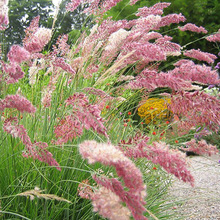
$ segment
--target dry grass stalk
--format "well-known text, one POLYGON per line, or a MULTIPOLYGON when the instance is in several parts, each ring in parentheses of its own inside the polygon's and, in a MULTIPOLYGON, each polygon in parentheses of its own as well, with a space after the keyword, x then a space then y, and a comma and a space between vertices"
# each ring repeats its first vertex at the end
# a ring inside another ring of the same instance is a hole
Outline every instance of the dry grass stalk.
POLYGON ((17 194, 17 196, 23 196, 30 197, 31 201, 32 200, 36 197, 45 199, 61 201, 69 203, 71 203, 70 201, 65 199, 61 197, 59 197, 53 194, 43 194, 41 193, 45 190, 41 190, 37 187, 35 187, 34 190, 29 190, 22 193, 17 194))

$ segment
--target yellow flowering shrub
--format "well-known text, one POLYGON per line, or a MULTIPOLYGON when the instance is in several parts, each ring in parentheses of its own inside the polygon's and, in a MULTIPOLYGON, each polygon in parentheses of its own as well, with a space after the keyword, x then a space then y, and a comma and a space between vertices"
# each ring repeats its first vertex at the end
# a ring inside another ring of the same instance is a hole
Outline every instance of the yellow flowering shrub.
POLYGON ((149 98, 145 103, 138 108, 138 114, 141 118, 145 118, 145 123, 148 124, 152 121, 154 123, 158 120, 167 120, 171 117, 171 113, 168 109, 167 104, 168 104, 172 101, 168 98, 149 98))

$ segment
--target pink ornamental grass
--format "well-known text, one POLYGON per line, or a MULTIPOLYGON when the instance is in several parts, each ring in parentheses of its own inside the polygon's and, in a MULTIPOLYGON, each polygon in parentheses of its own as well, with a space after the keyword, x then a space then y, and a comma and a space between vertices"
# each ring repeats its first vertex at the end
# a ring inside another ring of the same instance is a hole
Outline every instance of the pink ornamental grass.
POLYGON ((23 144, 28 147, 33 145, 32 144, 30 138, 27 133, 26 130, 23 125, 19 125, 18 123, 18 119, 16 117, 10 118, 5 119, 3 127, 4 131, 10 134, 14 137, 16 138, 20 138, 23 144))
POLYGON ((66 5, 66 10, 69 11, 73 12, 82 2, 83 4, 83 1, 81 0, 71 0, 71 2, 66 5))
POLYGON ((68 39, 68 35, 64 34, 65 35, 60 35, 57 40, 56 43, 56 45, 53 45, 53 53, 55 53, 57 55, 62 56, 66 56, 68 53, 70 49, 70 45, 67 44, 68 39))
POLYGON ((120 47, 123 43, 128 35, 129 35, 129 31, 127 31, 121 28, 117 31, 113 33, 110 35, 106 46, 105 47, 100 60, 101 62, 105 62, 110 63, 116 57, 117 57, 119 50, 120 52, 120 47))
POLYGON ((31 53, 35 53, 39 52, 43 50, 44 46, 46 46, 51 39, 52 34, 52 30, 47 28, 38 28, 34 33, 30 34, 30 36, 26 39, 24 44, 24 48, 31 53))
POLYGON ((51 106, 52 94, 53 90, 51 89, 47 89, 49 90, 45 90, 42 97, 41 102, 44 107, 45 108, 49 108, 51 106))
POLYGON ((67 11, 73 11, 81 4, 89 4, 89 7, 87 8, 83 11, 84 13, 95 14, 102 14, 109 10, 113 7, 119 2, 122 0, 112 0, 104 1, 100 2, 100 0, 73 0, 69 3, 68 3, 66 7, 67 11))
POLYGON ((5 74, 5 80, 7 84, 12 84, 18 82, 18 80, 24 77, 24 73, 21 68, 17 63, 10 63, 8 64, 2 61, 2 67, 3 71, 5 74))
POLYGON ((206 40, 210 41, 211 42, 220 42, 220 28, 217 33, 214 34, 207 37, 206 36, 206 40))
POLYGON ((69 97, 66 101, 66 105, 72 105, 73 109, 73 115, 80 121, 84 128, 88 130, 91 128, 98 133, 101 134, 105 135, 108 139, 107 130, 104 125, 104 121, 101 116, 101 112, 98 107, 99 106, 95 105, 89 104, 88 98, 82 93, 75 93, 73 96, 69 97))
POLYGON ((98 133, 104 135, 108 138, 107 130, 105 126, 104 125, 104 121, 101 116, 101 112, 97 105, 95 105, 89 104, 89 101, 86 95, 82 93, 75 93, 74 95, 69 97, 65 102, 67 107, 68 106, 72 106, 72 112, 67 116, 63 119, 62 123, 60 122, 56 127, 54 132, 55 132, 57 138, 59 138, 56 143, 59 144, 65 143, 69 140, 72 140, 74 137, 81 136, 83 132, 83 128, 87 130, 92 129, 98 133))
POLYGON ((145 190, 146 186, 144 184, 142 179, 142 175, 139 169, 135 166, 133 162, 129 159, 116 147, 110 144, 98 143, 95 141, 85 141, 79 145, 79 151, 83 158, 88 160, 88 162, 92 164, 96 162, 99 162, 105 165, 115 167, 117 173, 119 177, 123 179, 125 186, 130 190, 125 191, 124 187, 121 182, 114 178, 108 179, 104 177, 100 178, 96 176, 93 177, 96 182, 100 185, 110 190, 114 193, 120 198, 121 202, 125 202, 127 206, 130 210, 135 220, 136 219, 147 219, 142 215, 145 210, 143 205, 145 204, 144 200, 145 194, 146 196, 145 190))
POLYGON ((28 135, 26 130, 23 125, 19 125, 18 123, 18 119, 15 117, 13 118, 9 118, 4 121, 4 123, 3 127, 4 131, 12 135, 13 137, 18 138, 20 139, 25 146, 25 151, 23 152, 23 156, 27 158, 33 158, 34 160, 37 159, 42 162, 44 162, 51 166, 55 166, 57 170, 61 170, 58 163, 57 162, 53 157, 53 155, 47 150, 45 149, 48 147, 47 143, 41 142, 35 142, 33 145, 30 138, 28 135))
POLYGON ((121 200, 121 202, 125 203, 127 207, 128 207, 132 214, 134 219, 137 220, 147 220, 147 219, 143 214, 146 210, 144 206, 142 205, 145 205, 144 197, 146 196, 146 189, 142 190, 142 192, 134 191, 136 192, 129 190, 131 191, 124 190, 124 186, 122 184, 118 179, 114 178, 109 179, 104 177, 98 178, 97 176, 93 176, 93 178, 97 183, 98 185, 106 188, 110 190, 116 194, 121 200))
POLYGON ((10 49, 10 50, 7 55, 7 56, 11 63, 15 62, 16 63, 20 63, 22 62, 30 59, 30 53, 24 48, 18 45, 13 45, 10 49))
POLYGON ((0 0, 0 30, 5 30, 7 27, 9 23, 8 10, 8 0, 0 0))
POLYGON ((34 17, 31 22, 29 26, 29 28, 28 26, 25 30, 25 34, 26 34, 24 39, 23 40, 23 45, 25 45, 27 41, 29 41, 33 34, 38 30, 39 26, 40 15, 39 17, 39 15, 35 17, 34 17))
POLYGON ((160 46, 160 47, 164 52, 165 50, 166 56, 179 56, 181 53, 181 46, 178 44, 177 44, 169 41, 172 40, 172 37, 166 36, 166 35, 163 37, 158 37, 160 38, 156 39, 155 44, 159 46, 160 46))
POLYGON ((186 18, 180 13, 181 14, 170 14, 165 16, 161 18, 161 20, 155 29, 159 29, 161 27, 167 26, 171 24, 176 23, 185 22, 186 18))
POLYGON ((169 5, 172 3, 158 3, 154 5, 153 6, 148 8, 148 7, 139 8, 138 10, 138 14, 137 12, 136 16, 145 17, 149 16, 150 15, 162 15, 163 13, 163 9, 169 7, 169 5))
POLYGON ((64 58, 60 57, 59 57, 58 58, 57 57, 53 63, 53 64, 55 67, 59 67, 63 69, 65 71, 72 74, 72 75, 76 75, 74 74, 76 73, 71 66, 67 63, 66 63, 64 58))
POLYGON ((102 98, 108 98, 112 97, 108 95, 105 91, 91 87, 86 87, 88 88, 84 88, 84 89, 87 93, 92 94, 98 96, 102 98))
POLYGON ((152 91, 157 88, 160 87, 168 87, 176 91, 184 90, 188 88, 188 90, 192 86, 190 82, 185 81, 185 80, 178 77, 174 77, 170 74, 165 73, 161 72, 162 73, 157 73, 156 71, 148 70, 150 69, 145 69, 145 70, 141 72, 141 74, 136 77, 135 80, 131 81, 127 86, 127 88, 135 89, 139 89, 144 88, 148 89, 148 91, 152 91))
POLYGON ((167 73, 173 77, 176 78, 180 78, 187 81, 195 82, 204 84, 208 84, 216 85, 220 84, 220 81, 218 73, 216 70, 212 70, 212 68, 211 67, 204 64, 202 65, 195 64, 194 62, 190 60, 182 59, 174 64, 175 68, 167 73))
POLYGON ((191 151, 197 154, 202 155, 206 155, 210 156, 214 154, 217 154, 218 152, 218 150, 216 146, 209 144, 204 140, 198 141, 198 142, 194 139, 191 140, 187 142, 186 143, 186 148, 182 148, 182 150, 187 151, 191 151))
POLYGON ((214 55, 210 53, 199 51, 201 50, 190 49, 192 50, 188 50, 184 51, 183 55, 187 56, 188 57, 194 58, 200 61, 205 61, 210 64, 210 63, 214 63, 215 59, 216 59, 218 58, 214 55))
POLYGON ((205 28, 201 26, 199 27, 194 24, 190 23, 189 23, 185 24, 185 25, 181 27, 179 26, 178 28, 182 31, 190 31, 194 32, 207 34, 208 33, 206 29, 205 28))
POLYGON ((99 212, 100 215, 111 220, 119 220, 117 219, 124 220, 130 220, 130 216, 131 216, 130 210, 126 207, 122 205, 120 197, 118 196, 109 189, 105 187, 101 186, 99 189, 94 192, 91 198, 94 212, 99 212))
POLYGON ((7 95, 4 99, 0 100, 0 111, 4 111, 5 108, 16 108, 18 111, 23 112, 33 113, 37 110, 36 109, 31 103, 31 102, 24 97, 17 94, 15 95, 7 95))
POLYGON ((206 125, 206 127, 212 130, 213 131, 218 132, 220 123, 220 101, 216 98, 206 93, 198 91, 194 92, 189 92, 181 91, 171 96, 171 103, 169 106, 170 109, 173 113, 183 117, 187 119, 187 120, 192 126, 201 125, 201 126, 206 125))
POLYGON ((154 30, 158 28, 157 27, 161 20, 161 16, 155 15, 157 16, 153 15, 150 15, 146 17, 140 17, 139 19, 135 20, 135 24, 132 28, 132 32, 134 30, 138 31, 137 30, 141 32, 141 36, 144 32, 146 33, 150 31, 150 30, 154 30))
POLYGON ((130 0, 130 5, 132 5, 136 4, 136 2, 140 1, 138 0, 130 0))
POLYGON ((56 134, 56 138, 59 138, 56 142, 57 145, 62 145, 60 144, 67 143, 70 139, 70 141, 74 138, 81 136, 83 132, 83 127, 79 120, 77 120, 74 116, 70 115, 68 116, 67 116, 63 119, 60 122, 55 128, 54 133, 56 134))
POLYGON ((103 14, 109 10, 116 5, 117 5, 118 1, 119 2, 123 0, 111 0, 105 1, 107 0, 102 1, 98 0, 88 0, 85 2, 89 3, 89 7, 83 11, 86 13, 95 14, 103 15, 101 14, 103 14))
POLYGON ((187 118, 181 118, 181 120, 179 120, 175 121, 175 125, 173 125, 174 129, 176 130, 179 137, 185 135, 187 135, 191 130, 195 130, 196 125, 197 127, 197 122, 198 121, 187 118))
POLYGON ((117 3, 121 2, 123 0, 110 0, 106 1, 106 0, 101 4, 101 12, 104 13, 111 9, 113 7, 117 5, 117 3))
POLYGON ((141 33, 141 37, 139 41, 139 42, 143 43, 148 41, 162 37, 163 36, 159 33, 152 31, 151 32, 145 33, 141 33))
POLYGON ((131 52, 134 51, 134 53, 130 56, 126 62, 128 63, 126 64, 132 64, 136 62, 141 61, 146 65, 151 62, 155 61, 159 61, 166 60, 166 55, 164 51, 157 45, 151 43, 147 43, 143 44, 138 42, 131 42, 133 43, 128 43, 126 44, 121 48, 122 50, 117 60, 120 60, 122 57, 131 52))
POLYGON ((112 34, 120 30, 120 29, 129 28, 130 28, 129 22, 126 20, 113 21, 108 19, 109 20, 105 20, 98 26, 94 26, 92 30, 91 31, 90 35, 86 37, 80 45, 80 47, 76 50, 82 49, 82 56, 86 57, 86 56, 91 54, 96 46, 97 45, 102 41, 107 43, 107 42, 112 34))
POLYGON ((131 139, 127 142, 121 142, 119 146, 120 148, 127 157, 135 158, 145 158, 151 161, 155 164, 158 164, 169 173, 173 174, 174 175, 181 180, 185 182, 189 182, 193 187, 194 183, 194 179, 187 167, 186 159, 184 154, 177 150, 175 150, 169 149, 169 147, 166 143, 160 142, 155 142, 154 141, 152 145, 147 144, 149 138, 143 136, 142 138, 141 136, 139 140, 135 139, 137 138, 131 139))
POLYGON ((50 166, 52 166, 56 167, 57 170, 61 171, 61 169, 58 163, 53 157, 52 153, 47 150, 48 146, 48 144, 44 142, 36 142, 32 144, 32 146, 34 150, 36 156, 34 158, 32 154, 32 152, 28 151, 24 152, 23 155, 23 156, 28 157, 30 157, 34 159, 37 159, 42 162, 46 163, 50 166))

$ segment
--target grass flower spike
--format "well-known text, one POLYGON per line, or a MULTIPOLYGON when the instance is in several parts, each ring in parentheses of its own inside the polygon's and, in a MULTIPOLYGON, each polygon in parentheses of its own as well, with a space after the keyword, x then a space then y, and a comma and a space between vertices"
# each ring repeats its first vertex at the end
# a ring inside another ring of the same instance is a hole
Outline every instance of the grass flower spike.
MULTIPOLYGON (((98 143, 94 141, 85 141, 79 145, 79 150, 81 155, 91 163, 99 162, 107 166, 111 166, 115 167, 118 176, 122 178, 124 182, 124 185, 130 190, 125 191, 123 186, 121 182, 114 178, 113 179, 101 178, 94 176, 94 178, 99 185, 106 188, 114 193, 120 198, 121 202, 125 202, 127 206, 130 210, 132 214, 135 219, 147 219, 142 215, 145 210, 143 205, 145 204, 144 200, 145 194, 145 186, 142 179, 142 175, 139 169, 135 166, 133 162, 129 159, 118 149, 114 146, 110 144, 98 143)), ((117 206, 114 208, 118 209, 117 206)))

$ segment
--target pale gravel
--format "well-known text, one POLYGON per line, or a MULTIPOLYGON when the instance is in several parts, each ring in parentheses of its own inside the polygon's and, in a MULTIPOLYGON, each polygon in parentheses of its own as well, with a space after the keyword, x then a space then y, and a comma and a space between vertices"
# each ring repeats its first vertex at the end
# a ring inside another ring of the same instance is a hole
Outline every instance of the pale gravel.
POLYGON ((172 201, 180 201, 180 203, 175 202, 173 209, 177 215, 173 220, 179 219, 192 220, 220 220, 220 164, 219 162, 220 158, 220 154, 210 157, 194 156, 189 158, 191 166, 190 168, 191 172, 195 179, 195 185, 196 186, 192 187, 188 184, 182 182, 175 179, 173 184, 169 191, 170 196, 172 201))

